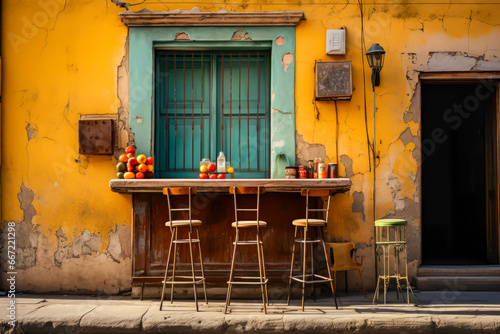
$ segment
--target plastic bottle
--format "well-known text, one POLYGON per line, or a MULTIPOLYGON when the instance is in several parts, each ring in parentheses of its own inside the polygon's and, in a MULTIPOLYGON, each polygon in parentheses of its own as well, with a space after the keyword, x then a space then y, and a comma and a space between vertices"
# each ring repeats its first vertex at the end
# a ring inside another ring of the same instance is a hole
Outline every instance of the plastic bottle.
POLYGON ((218 158, 217 159, 217 173, 225 173, 226 171, 226 159, 224 153, 221 151, 218 158))

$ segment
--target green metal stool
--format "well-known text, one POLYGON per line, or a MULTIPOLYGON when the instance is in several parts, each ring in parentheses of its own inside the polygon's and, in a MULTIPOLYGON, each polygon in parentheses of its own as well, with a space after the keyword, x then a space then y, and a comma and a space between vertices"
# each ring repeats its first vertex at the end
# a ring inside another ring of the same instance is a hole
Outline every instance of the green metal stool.
POLYGON ((407 294, 407 303, 410 303, 409 295, 410 291, 416 303, 416 299, 409 283, 408 276, 406 238, 406 231, 407 221, 402 219, 381 219, 375 221, 377 276, 377 284, 374 296, 373 303, 379 300, 380 281, 383 281, 384 297, 384 304, 386 304, 386 296, 391 277, 396 280, 397 288, 397 295, 399 300, 399 293, 403 294, 400 282, 403 281, 406 286, 407 294), (404 268, 404 275, 401 274, 401 263, 404 268), (404 255, 404 259, 400 259, 400 255, 404 255))

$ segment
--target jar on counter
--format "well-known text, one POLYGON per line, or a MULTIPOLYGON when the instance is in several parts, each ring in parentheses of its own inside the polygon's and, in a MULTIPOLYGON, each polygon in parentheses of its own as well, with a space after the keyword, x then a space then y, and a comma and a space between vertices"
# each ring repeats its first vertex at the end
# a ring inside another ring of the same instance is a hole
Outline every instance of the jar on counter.
POLYGON ((311 178, 311 180, 314 176, 314 160, 308 160, 308 178, 311 178))
POLYGON ((329 178, 337 178, 338 176, 338 174, 337 163, 329 163, 328 168, 328 174, 329 178))
POLYGON ((313 178, 319 178, 319 163, 321 163, 321 158, 317 157, 316 157, 314 161, 314 173, 313 178))
POLYGON ((289 166, 285 168, 285 178, 288 179, 296 179, 297 177, 297 167, 293 166, 289 166))
POLYGON ((318 164, 318 178, 325 179, 323 178, 328 178, 328 164, 326 163, 321 162, 319 163, 318 164))
POLYGON ((303 179, 308 178, 308 171, 307 166, 303 165, 302 165, 298 167, 298 174, 300 179, 303 179))

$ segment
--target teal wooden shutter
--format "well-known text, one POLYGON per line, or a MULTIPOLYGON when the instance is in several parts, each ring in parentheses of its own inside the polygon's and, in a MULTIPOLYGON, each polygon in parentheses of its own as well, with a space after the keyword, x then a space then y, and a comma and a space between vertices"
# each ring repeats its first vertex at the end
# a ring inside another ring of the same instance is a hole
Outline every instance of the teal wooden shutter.
POLYGON ((189 52, 157 51, 156 56, 155 109, 155 177, 178 178, 197 178, 199 163, 202 158, 208 158, 214 161, 221 150, 225 153, 226 159, 235 169, 235 178, 269 178, 269 135, 270 120, 269 115, 269 52, 189 52))

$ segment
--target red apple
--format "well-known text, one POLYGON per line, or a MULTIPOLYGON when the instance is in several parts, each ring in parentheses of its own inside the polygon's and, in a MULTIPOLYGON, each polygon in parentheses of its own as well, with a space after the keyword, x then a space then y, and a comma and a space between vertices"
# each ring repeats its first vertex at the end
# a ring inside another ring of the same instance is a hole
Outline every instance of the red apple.
POLYGON ((215 174, 210 174, 209 179, 217 179, 217 175, 215 174))
POLYGON ((134 170, 134 166, 133 166, 129 163, 127 161, 126 167, 127 165, 127 170, 128 172, 132 172, 134 170))
POLYGON ((208 172, 215 172, 216 168, 215 164, 211 163, 208 165, 208 172))
POLYGON ((208 179, 209 177, 207 173, 199 173, 199 178, 202 179, 208 179))
POLYGON ((149 171, 145 173, 145 178, 153 178, 154 176, 153 172, 149 172, 149 171))
POLYGON ((224 174, 218 174, 217 178, 220 179, 226 179, 226 175, 224 174))
POLYGON ((144 173, 140 172, 137 172, 135 177, 138 179, 143 179, 145 177, 144 173))
POLYGON ((139 163, 136 158, 132 158, 134 157, 130 158, 129 157, 128 163, 133 166, 138 165, 139 163))
POLYGON ((146 161, 146 164, 149 165, 153 165, 154 162, 153 157, 148 157, 146 161))

